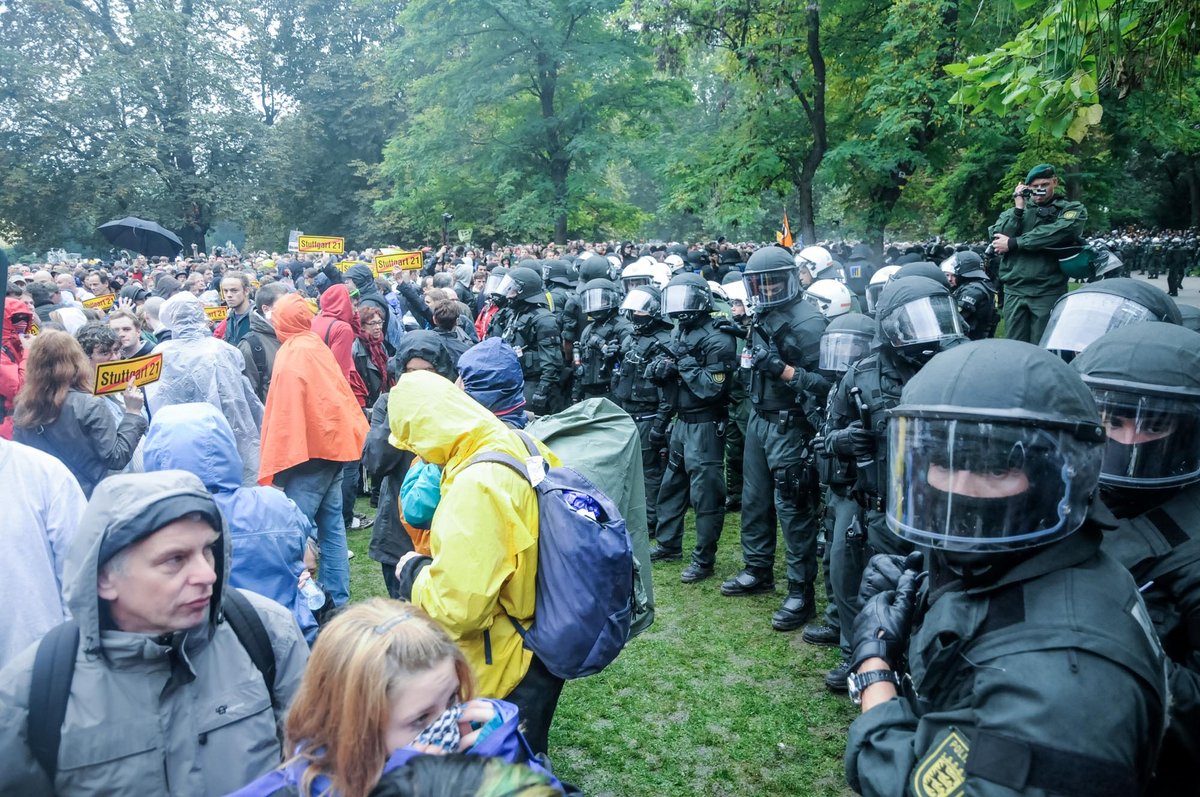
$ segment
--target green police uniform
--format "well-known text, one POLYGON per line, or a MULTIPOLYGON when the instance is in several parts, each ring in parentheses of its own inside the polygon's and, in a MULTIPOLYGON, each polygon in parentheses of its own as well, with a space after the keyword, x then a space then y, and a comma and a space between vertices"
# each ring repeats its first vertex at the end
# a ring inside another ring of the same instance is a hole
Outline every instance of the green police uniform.
MULTIPOLYGON (((1068 280, 1059 267, 1060 249, 1079 242, 1087 219, 1087 210, 1082 204, 1057 196, 1044 206, 1029 200, 1024 209, 1007 208, 989 229, 989 235, 1003 234, 1010 237, 1009 250, 1001 259, 999 274, 1004 293, 1003 315, 1005 322, 1005 337, 1038 344, 1055 303, 1067 290, 1068 280)), ((1026 182, 1045 175, 1038 166, 1026 177, 1026 182)))
POLYGON ((906 651, 912 688, 860 715, 850 728, 845 761, 848 784, 861 795, 912 795, 919 797, 1038 795, 1109 797, 1136 795, 1149 780, 1165 721, 1167 696, 1162 654, 1134 582, 1119 564, 1100 552, 1100 532, 1085 528, 1034 553, 986 587, 964 588, 962 583, 928 584, 918 595, 916 626, 906 651))
POLYGON ((665 410, 655 422, 663 429, 673 413, 675 422, 670 435, 666 470, 658 495, 658 525, 656 538, 660 549, 669 552, 681 552, 684 520, 689 503, 694 508, 697 538, 691 562, 702 570, 712 571, 724 519, 725 488, 723 470, 724 442, 731 375, 735 365, 735 347, 732 337, 715 329, 711 318, 706 317, 695 326, 679 327, 673 332, 667 357, 674 361, 678 372, 664 383, 665 410))

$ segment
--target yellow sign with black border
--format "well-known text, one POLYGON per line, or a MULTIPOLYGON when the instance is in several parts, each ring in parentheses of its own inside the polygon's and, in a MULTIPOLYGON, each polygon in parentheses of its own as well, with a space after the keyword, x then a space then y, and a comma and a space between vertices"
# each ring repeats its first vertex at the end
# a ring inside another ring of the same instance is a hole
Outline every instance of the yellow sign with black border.
POLYGON ((302 253, 323 253, 344 254, 344 238, 332 236, 300 235, 298 239, 298 250, 302 253))
POLYGON ((424 264, 424 254, 418 250, 410 252, 398 252, 376 255, 373 262, 374 269, 377 276, 383 274, 397 270, 416 270, 422 268, 424 264))
POLYGON ((94 395, 104 395, 125 391, 129 382, 132 378, 135 385, 140 386, 158 381, 162 372, 162 354, 158 353, 135 358, 97 364, 95 372, 94 395))

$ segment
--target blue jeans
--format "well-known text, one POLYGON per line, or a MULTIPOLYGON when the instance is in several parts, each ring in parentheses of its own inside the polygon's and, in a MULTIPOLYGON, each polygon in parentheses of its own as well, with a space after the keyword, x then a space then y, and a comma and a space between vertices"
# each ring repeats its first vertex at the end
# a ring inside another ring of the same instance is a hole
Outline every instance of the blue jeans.
POLYGON ((275 477, 275 483, 283 487, 284 492, 312 522, 315 529, 320 553, 319 583, 331 594, 335 607, 348 603, 350 586, 346 530, 342 515, 342 497, 343 463, 314 459, 288 469, 275 477))

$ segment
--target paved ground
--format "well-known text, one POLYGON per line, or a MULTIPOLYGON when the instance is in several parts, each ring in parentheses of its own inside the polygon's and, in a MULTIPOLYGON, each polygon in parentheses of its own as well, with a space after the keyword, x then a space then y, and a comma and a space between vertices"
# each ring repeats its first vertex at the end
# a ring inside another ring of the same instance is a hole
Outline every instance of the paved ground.
MULTIPOLYGON (((1200 277, 1185 277, 1178 297, 1175 297, 1175 302, 1200 307, 1200 277)), ((1165 292, 1167 288, 1166 276, 1164 271, 1158 278, 1151 280, 1142 275, 1133 275, 1135 279, 1143 280, 1159 288, 1165 292)))

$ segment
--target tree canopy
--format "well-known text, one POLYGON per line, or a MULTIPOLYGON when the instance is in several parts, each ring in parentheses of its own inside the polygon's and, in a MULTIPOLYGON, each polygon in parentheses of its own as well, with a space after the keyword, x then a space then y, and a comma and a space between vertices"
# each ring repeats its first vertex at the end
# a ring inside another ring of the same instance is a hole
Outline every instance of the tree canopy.
POLYGON ((70 244, 103 252, 96 225, 134 214, 158 220, 202 250, 217 225, 242 231, 251 246, 281 250, 291 229, 346 236, 351 246, 428 242, 439 234, 443 213, 475 241, 634 237, 771 239, 785 209, 806 241, 855 236, 879 245, 886 236, 979 238, 1014 180, 1032 163, 1053 160, 1098 226, 1134 223, 1175 227, 1200 223, 1200 38, 1190 0, 1023 0, 962 4, 957 0, 852 0, 835 4, 750 0, 477 0, 140 0, 0 0, 0 235, 28 251, 70 244))

